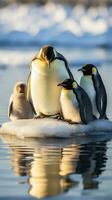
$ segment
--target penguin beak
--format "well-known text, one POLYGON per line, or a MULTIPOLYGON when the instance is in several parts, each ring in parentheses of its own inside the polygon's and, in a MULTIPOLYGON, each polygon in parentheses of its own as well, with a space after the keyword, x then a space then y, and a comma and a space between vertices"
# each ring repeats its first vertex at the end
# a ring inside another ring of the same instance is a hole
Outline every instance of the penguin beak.
POLYGON ((80 68, 79 70, 78 68, 78 71, 85 72, 85 69, 84 68, 80 68))
POLYGON ((81 68, 79 69, 77 70, 79 71, 83 71, 83 69, 81 68))
POLYGON ((56 86, 62 86, 62 83, 60 83, 56 86))
POLYGON ((48 67, 50 70, 50 60, 47 60, 48 67))
POLYGON ((56 86, 60 86, 65 87, 66 85, 66 84, 62 82, 63 83, 60 83, 56 86))
POLYGON ((50 61, 48 61, 48 67, 50 70, 50 61))

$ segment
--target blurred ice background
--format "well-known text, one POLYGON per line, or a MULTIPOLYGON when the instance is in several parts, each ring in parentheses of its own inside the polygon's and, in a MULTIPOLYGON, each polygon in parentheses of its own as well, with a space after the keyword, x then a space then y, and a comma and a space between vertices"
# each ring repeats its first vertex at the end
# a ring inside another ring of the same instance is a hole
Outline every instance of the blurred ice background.
MULTIPOLYGON (((77 5, 75 0, 66 2, 70 4, 63 4, 58 3, 61 1, 48 1, 44 4, 41 3, 44 1, 38 1, 42 4, 37 4, 35 5, 33 0, 29 4, 25 3, 22 4, 18 1, 10 0, 10 5, 8 3, 0 9, 0 45, 17 45, 21 46, 28 45, 35 45, 52 44, 62 46, 81 46, 79 47, 101 46, 110 47, 112 44, 111 36, 112 32, 112 7, 105 4, 105 0, 103 1, 99 1, 99 5, 91 7, 91 3, 86 3, 90 1, 85 1, 85 4, 81 4, 79 0, 77 5), (69 3, 72 2, 72 4, 69 3)), ((5 0, 6 2, 9 0, 5 0)))

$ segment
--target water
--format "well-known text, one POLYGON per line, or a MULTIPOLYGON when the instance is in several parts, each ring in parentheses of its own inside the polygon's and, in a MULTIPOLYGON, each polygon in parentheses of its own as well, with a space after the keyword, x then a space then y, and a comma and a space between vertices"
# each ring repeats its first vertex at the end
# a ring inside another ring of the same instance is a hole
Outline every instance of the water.
POLYGON ((0 161, 1 163, 0 167, 1 171, 0 192, 1 199, 16 198, 29 198, 33 199, 33 197, 40 198, 50 197, 57 196, 56 199, 60 198, 60 199, 77 197, 75 198, 80 199, 86 198, 91 199, 101 197, 99 198, 107 197, 111 197, 112 193, 110 187, 111 189, 111 182, 112 177, 110 174, 111 168, 110 163, 111 158, 107 149, 110 147, 110 142, 101 140, 103 141, 97 142, 92 141, 88 143, 89 139, 86 141, 86 144, 81 144, 81 138, 73 140, 64 140, 60 141, 56 140, 38 140, 32 139, 20 140, 15 137, 5 136, 1 137, 3 143, 1 143, 1 157, 0 161))
MULTIPOLYGON (((0 199, 3 200, 23 199, 30 200, 42 198, 47 199, 54 199, 58 200, 64 199, 91 200, 95 200, 100 199, 104 200, 108 199, 112 200, 112 191, 111 187, 112 183, 112 144, 111 137, 107 135, 99 137, 77 137, 73 139, 47 139, 43 140, 37 139, 27 139, 21 140, 13 136, 4 135, 0 135, 0 199)), ((29 64, 37 49, 32 47, 29 48, 4 48, 0 49, 0 78, 1 82, 0 87, 0 122, 1 124, 8 121, 7 112, 9 98, 14 85, 18 80, 22 80, 26 82, 29 71, 29 64)), ((79 82, 80 76, 76 69, 83 64, 88 62, 97 64, 102 75, 106 86, 109 99, 108 105, 108 116, 112 119, 111 99, 112 95, 111 88, 112 83, 111 76, 112 72, 111 65, 112 61, 111 59, 112 53, 111 49, 95 48, 88 49, 72 48, 58 48, 58 50, 64 54, 68 59, 75 77, 79 82)))

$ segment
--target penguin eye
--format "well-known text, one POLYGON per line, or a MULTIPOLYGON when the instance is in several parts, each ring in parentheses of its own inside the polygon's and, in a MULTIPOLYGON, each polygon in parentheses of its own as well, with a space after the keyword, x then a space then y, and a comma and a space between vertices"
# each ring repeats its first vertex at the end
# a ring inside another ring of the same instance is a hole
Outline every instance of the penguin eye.
POLYGON ((95 67, 93 67, 92 70, 92 74, 96 75, 97 71, 95 67))
POLYGON ((73 82, 72 86, 75 90, 77 87, 77 83, 75 82, 73 82))

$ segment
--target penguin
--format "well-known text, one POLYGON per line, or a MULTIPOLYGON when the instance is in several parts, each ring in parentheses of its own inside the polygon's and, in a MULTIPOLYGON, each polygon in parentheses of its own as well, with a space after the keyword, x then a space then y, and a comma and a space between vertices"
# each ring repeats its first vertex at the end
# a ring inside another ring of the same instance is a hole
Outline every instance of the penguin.
POLYGON ((13 93, 12 94, 10 98, 8 110, 8 114, 9 118, 13 121, 21 119, 29 119, 33 118, 34 114, 33 115, 33 110, 30 103, 27 101, 26 94, 26 85, 22 82, 17 82, 15 86, 14 87, 13 93))
POLYGON ((86 91, 90 98, 92 103, 93 108, 93 112, 95 116, 100 118, 98 119, 108 119, 106 115, 107 101, 107 95, 105 87, 101 77, 98 71, 98 70, 95 65, 91 64, 87 64, 80 69, 77 71, 82 71, 83 73, 83 75, 80 82, 80 86, 86 91))
POLYGON ((58 86, 62 86, 62 89, 60 99, 62 112, 64 119, 70 122, 75 123, 82 123, 87 124, 95 119, 92 112, 92 105, 90 100, 87 94, 78 84, 75 80, 70 79, 66 79, 61 83, 58 84, 58 86))
POLYGON ((40 49, 39 53, 35 56, 31 63, 31 67, 30 72, 28 79, 27 86, 27 98, 29 102, 31 99, 38 118, 48 117, 52 117, 57 118, 61 116, 60 111, 60 100, 61 88, 57 87, 57 84, 66 78, 70 78, 73 79, 73 76, 68 66, 68 64, 64 56, 57 52, 55 48, 51 46, 44 46, 44 47, 40 49))

